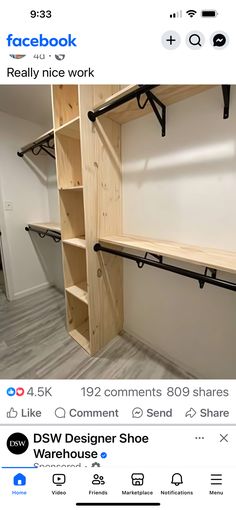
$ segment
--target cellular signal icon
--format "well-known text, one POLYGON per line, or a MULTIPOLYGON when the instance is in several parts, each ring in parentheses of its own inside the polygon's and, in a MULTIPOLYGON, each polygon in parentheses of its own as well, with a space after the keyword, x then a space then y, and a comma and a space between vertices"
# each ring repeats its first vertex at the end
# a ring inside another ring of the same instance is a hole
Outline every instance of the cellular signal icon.
POLYGON ((183 12, 182 14, 182 10, 178 11, 174 13, 172 13, 170 14, 170 18, 182 18, 183 12))

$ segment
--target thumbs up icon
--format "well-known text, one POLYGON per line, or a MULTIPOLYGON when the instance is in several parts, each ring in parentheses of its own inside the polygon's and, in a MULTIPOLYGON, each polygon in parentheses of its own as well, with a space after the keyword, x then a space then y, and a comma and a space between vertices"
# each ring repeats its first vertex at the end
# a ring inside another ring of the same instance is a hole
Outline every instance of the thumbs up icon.
POLYGON ((18 413, 12 406, 9 411, 7 413, 7 418, 16 418, 18 414, 18 413))

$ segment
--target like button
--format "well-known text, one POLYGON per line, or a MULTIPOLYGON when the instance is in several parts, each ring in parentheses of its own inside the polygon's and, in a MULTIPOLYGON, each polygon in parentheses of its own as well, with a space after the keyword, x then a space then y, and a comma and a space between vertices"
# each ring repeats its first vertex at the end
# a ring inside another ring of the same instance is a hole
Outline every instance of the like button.
POLYGON ((9 411, 7 413, 7 418, 16 418, 18 414, 18 413, 12 406, 9 411))

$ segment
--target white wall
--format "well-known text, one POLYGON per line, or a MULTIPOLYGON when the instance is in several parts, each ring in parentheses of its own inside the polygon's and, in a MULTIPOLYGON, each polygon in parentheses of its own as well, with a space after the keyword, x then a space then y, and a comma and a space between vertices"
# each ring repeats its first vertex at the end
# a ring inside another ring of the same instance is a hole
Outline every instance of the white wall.
MULTIPOLYGON (((216 88, 167 108, 167 133, 165 138, 161 137, 159 124, 153 114, 124 125, 122 129, 122 154, 124 177, 124 232, 159 239, 166 239, 191 244, 236 250, 236 202, 235 198, 236 180, 236 86, 232 91, 231 97, 230 118, 223 121, 223 103, 221 89, 216 88)), ((234 293, 207 285, 200 291, 197 282, 156 269, 146 267, 140 271, 134 263, 126 261, 124 274, 125 328, 164 355, 197 376, 211 378, 236 378, 236 297, 234 293)), ((218 273, 219 277, 236 281, 235 277, 225 273, 218 273)), ((196 270, 200 268, 184 264, 184 266, 196 270)), ((175 261, 166 259, 170 263, 178 265, 175 261)))
MULTIPOLYGON (((42 134, 43 130, 42 126, 37 125, 19 118, 0 112, 0 151, 1 155, 0 174, 0 190, 1 194, 0 221, 3 233, 2 240, 9 286, 9 296, 11 300, 43 288, 50 283, 54 283, 55 277, 50 271, 51 267, 55 271, 54 258, 49 242, 55 244, 51 239, 40 240, 38 236, 25 232, 24 227, 31 222, 48 222, 55 213, 56 205, 53 214, 49 207, 49 196, 52 192, 48 192, 48 163, 48 156, 44 155, 36 157, 30 155, 20 159, 16 153, 22 146, 42 134), (4 204, 7 200, 13 203, 13 211, 4 211, 4 204)), ((60 261, 60 245, 53 246, 53 250, 58 252, 57 257, 60 261)))

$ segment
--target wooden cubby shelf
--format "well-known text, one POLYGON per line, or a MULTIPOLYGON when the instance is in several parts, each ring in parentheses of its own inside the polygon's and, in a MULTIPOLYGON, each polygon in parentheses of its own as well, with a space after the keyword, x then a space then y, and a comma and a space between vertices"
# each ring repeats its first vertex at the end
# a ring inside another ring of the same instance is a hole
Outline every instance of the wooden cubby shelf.
POLYGON ((118 235, 110 235, 99 238, 101 243, 110 245, 121 248, 131 249, 144 252, 150 252, 159 255, 165 256, 169 258, 190 263, 195 265, 207 267, 216 269, 231 273, 236 273, 236 252, 226 251, 209 248, 193 246, 169 241, 160 240, 160 241, 136 236, 118 235))
POLYGON ((78 285, 74 285, 70 287, 66 288, 66 291, 71 294, 78 299, 82 301, 87 304, 88 304, 88 297, 87 286, 87 282, 82 282, 78 285))
POLYGON ((60 190, 65 191, 81 191, 83 190, 83 186, 67 186, 69 187, 60 188, 60 190))
POLYGON ((79 127, 78 129, 78 136, 77 138, 65 135, 66 134, 61 133, 55 134, 56 145, 57 161, 58 181, 58 185, 59 189, 70 189, 75 187, 80 190, 82 184, 81 153, 80 148, 79 127))
POLYGON ((89 337, 90 339, 89 327, 89 323, 88 319, 83 322, 75 329, 70 330, 69 333, 72 338, 77 342, 90 354, 91 354, 90 348, 89 337))
POLYGON ((63 241, 64 244, 72 245, 72 246, 84 249, 86 249, 86 240, 82 238, 71 238, 73 239, 68 239, 63 241))
POLYGON ((65 124, 56 129, 55 130, 55 134, 60 134, 71 138, 78 139, 79 137, 80 120, 79 117, 75 117, 77 118, 73 119, 65 124))
POLYGON ((72 245, 63 243, 64 255, 64 270, 65 288, 67 289, 76 285, 77 286, 87 290, 87 283, 85 286, 85 282, 87 282, 86 254, 85 250, 72 245))
POLYGON ((60 190, 60 201, 61 215, 62 237, 63 241, 68 239, 75 238, 85 238, 84 210, 84 206, 83 193, 76 193, 69 190, 60 190))
POLYGON ((90 345, 90 333, 88 313, 88 308, 87 304, 80 300, 71 293, 67 292, 66 293, 67 322, 69 332, 73 339, 77 341, 89 354, 91 350, 90 345))

